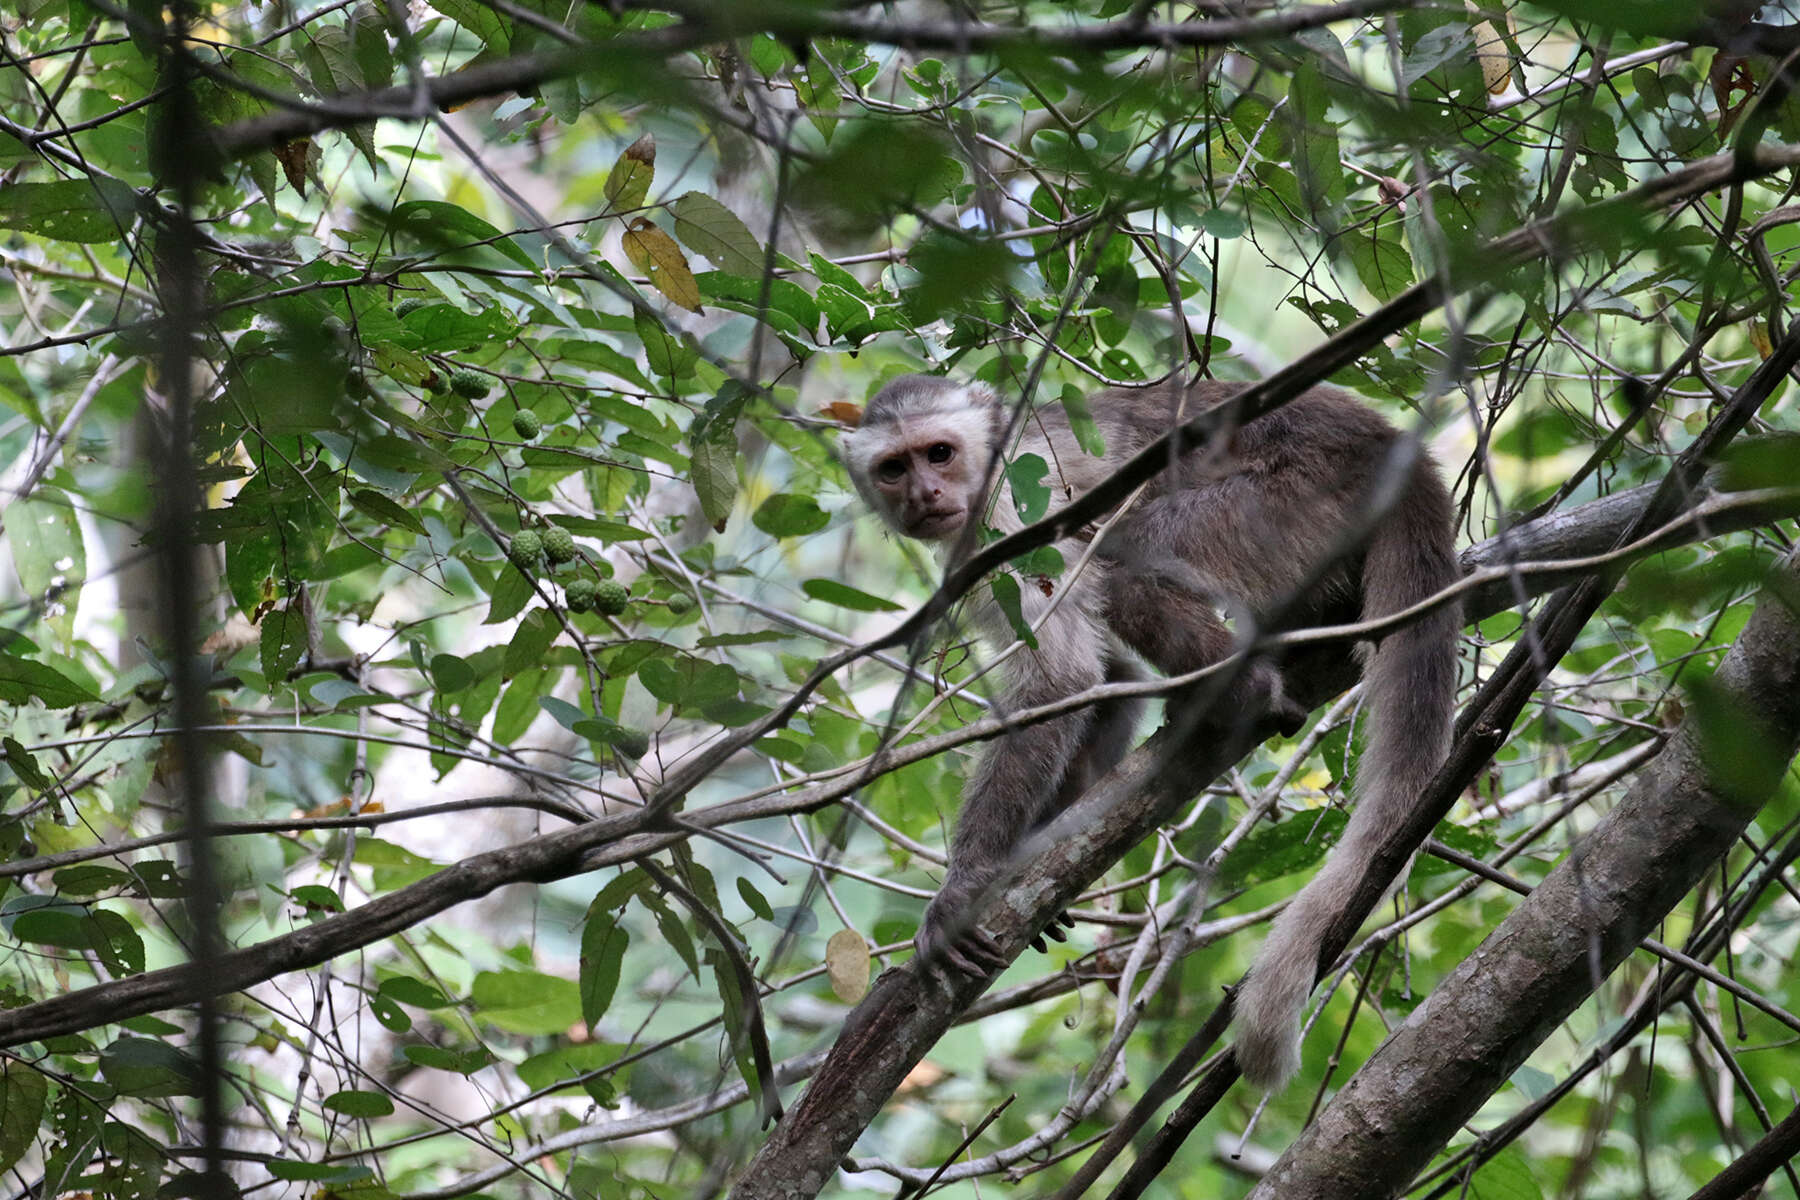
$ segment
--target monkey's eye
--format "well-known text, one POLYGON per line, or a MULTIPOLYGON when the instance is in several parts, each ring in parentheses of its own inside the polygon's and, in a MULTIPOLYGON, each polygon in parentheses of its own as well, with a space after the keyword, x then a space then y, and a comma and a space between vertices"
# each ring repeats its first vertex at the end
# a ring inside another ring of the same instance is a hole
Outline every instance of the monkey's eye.
POLYGON ((930 446, 927 452, 927 459, 930 464, 940 466, 948 463, 954 456, 954 448, 950 443, 940 442, 930 446))
POLYGON ((891 458, 878 463, 875 469, 875 474, 883 483, 897 483, 906 473, 906 466, 904 460, 897 458, 891 458))

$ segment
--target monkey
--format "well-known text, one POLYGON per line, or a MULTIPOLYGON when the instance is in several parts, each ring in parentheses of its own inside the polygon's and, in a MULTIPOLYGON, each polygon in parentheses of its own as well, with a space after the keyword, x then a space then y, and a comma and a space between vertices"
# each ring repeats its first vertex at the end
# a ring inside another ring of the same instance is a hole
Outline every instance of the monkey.
MULTIPOLYGON (((1083 571, 1021 592, 1024 617, 1036 627, 1037 649, 1022 647, 1005 662, 999 714, 1056 701, 1100 684, 1145 678, 1140 662, 1172 677, 1218 663, 1234 652, 1235 636, 1226 619, 1267 613, 1280 602, 1284 628, 1385 616, 1432 596, 1457 578, 1451 499, 1427 453, 1417 454, 1394 502, 1355 547, 1343 545, 1378 482, 1399 431, 1349 392, 1321 385, 1171 461, 1110 523, 1083 571)), ((1275 1091, 1299 1069, 1301 1019, 1315 980, 1325 928, 1358 884, 1385 832, 1407 813, 1448 753, 1456 680, 1457 611, 1447 604, 1359 649, 1371 730, 1359 762, 1352 819, 1319 871, 1278 917, 1235 998, 1234 1043, 1239 1068, 1251 1083, 1275 1091)), ((983 974, 1007 965, 995 941, 973 921, 976 905, 1029 832, 1045 824, 1120 761, 1132 742, 1142 702, 1115 698, 1010 731, 988 741, 965 787, 943 881, 919 927, 914 946, 927 972, 983 974)), ((968 552, 983 521, 1004 532, 1023 527, 996 464, 1008 435, 1009 408, 985 385, 913 374, 881 387, 840 445, 853 486, 891 531, 931 544, 947 563, 968 552)), ((1025 413, 1015 453, 1042 455, 1057 506, 1085 491, 1178 422, 1225 404, 1245 385, 1203 380, 1187 385, 1102 389, 1087 400, 1104 452, 1084 451, 1061 405, 1025 413)), ((1307 713, 1285 696, 1279 666, 1259 656, 1223 696, 1224 711, 1268 713, 1285 732, 1297 732, 1307 713)), ((992 600, 971 592, 974 621, 985 638, 1003 645, 1015 639, 1011 623, 992 600)), ((1055 543, 1066 564, 1078 562, 1085 533, 1055 543)))

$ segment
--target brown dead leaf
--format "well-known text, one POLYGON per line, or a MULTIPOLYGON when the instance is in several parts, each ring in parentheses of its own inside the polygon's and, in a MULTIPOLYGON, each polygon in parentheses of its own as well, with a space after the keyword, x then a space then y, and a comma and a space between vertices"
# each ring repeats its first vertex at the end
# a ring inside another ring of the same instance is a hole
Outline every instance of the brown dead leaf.
POLYGON ((313 145, 309 138, 279 143, 273 148, 272 152, 281 166, 288 183, 303 199, 306 194, 306 170, 309 154, 313 145))

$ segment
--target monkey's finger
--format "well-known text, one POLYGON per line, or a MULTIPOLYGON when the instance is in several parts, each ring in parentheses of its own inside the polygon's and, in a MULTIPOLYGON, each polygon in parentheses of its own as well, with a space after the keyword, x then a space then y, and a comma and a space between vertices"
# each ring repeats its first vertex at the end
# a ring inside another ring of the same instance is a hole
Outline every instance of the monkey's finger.
POLYGON ((985 974, 1005 967, 1009 960, 992 936, 977 928, 968 931, 950 951, 958 959, 970 974, 985 974))

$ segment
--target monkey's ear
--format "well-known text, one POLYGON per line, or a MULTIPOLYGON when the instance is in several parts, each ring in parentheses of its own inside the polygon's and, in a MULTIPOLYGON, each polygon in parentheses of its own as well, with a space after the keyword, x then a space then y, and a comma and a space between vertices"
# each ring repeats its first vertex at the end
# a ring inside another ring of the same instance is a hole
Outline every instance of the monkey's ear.
POLYGON ((864 413, 863 406, 847 401, 835 401, 818 410, 818 415, 835 422, 846 429, 854 429, 860 426, 864 413))

